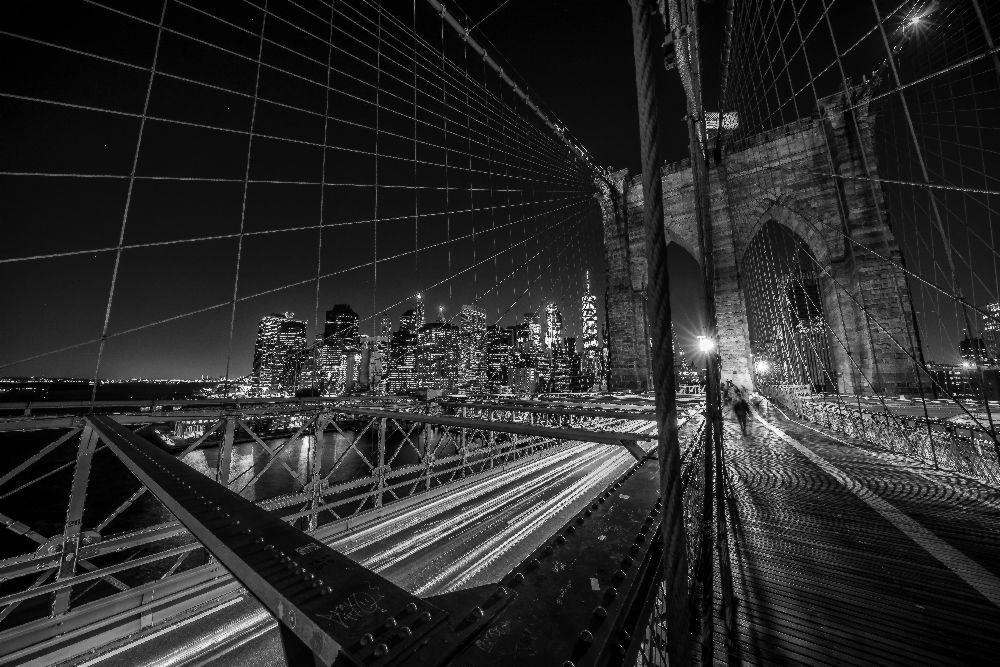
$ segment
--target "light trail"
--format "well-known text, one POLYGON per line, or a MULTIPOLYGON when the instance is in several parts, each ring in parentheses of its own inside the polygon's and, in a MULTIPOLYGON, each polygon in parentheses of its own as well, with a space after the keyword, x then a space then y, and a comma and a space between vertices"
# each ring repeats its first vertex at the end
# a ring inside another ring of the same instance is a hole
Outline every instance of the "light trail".
MULTIPOLYGON (((533 548, 529 541, 550 521, 559 521, 559 514, 581 502, 630 465, 631 456, 620 449, 592 443, 568 443, 563 448, 542 458, 519 461, 490 477, 376 521, 366 527, 327 541, 332 547, 419 594, 433 594, 461 588, 496 569, 504 558, 521 559, 520 551, 533 548)), ((186 620, 88 661, 86 665, 126 662, 147 667, 171 667, 183 664, 217 664, 245 646, 263 649, 258 642, 269 642, 275 621, 251 599, 240 596, 191 618, 203 618, 228 608, 228 618, 218 620, 219 625, 209 631, 187 632, 202 625, 186 620), (155 655, 127 655, 153 639, 162 638, 167 650, 155 655), (163 638, 176 631, 180 636, 163 638)), ((613 422, 616 429, 631 432, 654 432, 655 423, 614 420, 597 420, 590 426, 602 429, 613 422)))

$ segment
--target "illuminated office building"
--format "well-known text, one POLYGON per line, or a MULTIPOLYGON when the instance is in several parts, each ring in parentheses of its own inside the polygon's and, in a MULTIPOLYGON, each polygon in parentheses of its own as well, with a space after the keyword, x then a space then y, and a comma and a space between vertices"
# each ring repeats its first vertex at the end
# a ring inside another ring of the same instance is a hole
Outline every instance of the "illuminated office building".
POLYGON ((591 285, 588 271, 585 278, 585 292, 581 299, 582 341, 583 352, 581 360, 582 390, 588 391, 598 387, 604 374, 602 346, 598 336, 597 304, 596 296, 591 293, 591 285))
POLYGON ((551 348, 562 337, 563 321, 563 317, 553 302, 546 305, 546 329, 544 342, 546 348, 551 348))
POLYGON ((502 328, 498 326, 490 326, 485 329, 484 340, 484 376, 485 390, 494 393, 504 393, 509 390, 510 378, 510 367, 513 362, 514 346, 513 328, 502 328))
POLYGON ((293 319, 293 313, 264 315, 260 320, 254 349, 253 368, 254 385, 257 392, 264 394, 293 394, 298 385, 302 362, 307 350, 306 340, 307 332, 306 322, 293 319))
POLYGON ((426 324, 417 332, 416 378, 419 387, 446 389, 454 389, 459 380, 459 361, 460 357, 459 328, 449 323, 440 321, 426 324))
POLYGON ((484 311, 471 305, 463 305, 460 315, 460 330, 459 334, 460 356, 460 382, 473 390, 480 390, 484 380, 483 360, 485 351, 486 315, 484 311))
POLYGON ((323 337, 323 347, 320 356, 320 372, 325 384, 324 393, 329 394, 339 393, 351 387, 358 378, 360 363, 361 343, 358 314, 347 304, 336 304, 332 309, 327 311, 323 337))

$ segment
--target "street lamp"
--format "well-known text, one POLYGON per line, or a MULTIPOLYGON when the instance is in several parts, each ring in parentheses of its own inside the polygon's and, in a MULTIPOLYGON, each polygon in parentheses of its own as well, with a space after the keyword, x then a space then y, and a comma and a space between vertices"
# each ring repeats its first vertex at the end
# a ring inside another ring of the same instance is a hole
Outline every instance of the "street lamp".
POLYGON ((708 353, 715 349, 715 342, 711 339, 706 336, 700 335, 697 338, 697 342, 698 350, 703 353, 708 353))
POLYGON ((755 371, 760 375, 767 375, 770 370, 770 363, 766 360, 762 359, 755 362, 755 371))

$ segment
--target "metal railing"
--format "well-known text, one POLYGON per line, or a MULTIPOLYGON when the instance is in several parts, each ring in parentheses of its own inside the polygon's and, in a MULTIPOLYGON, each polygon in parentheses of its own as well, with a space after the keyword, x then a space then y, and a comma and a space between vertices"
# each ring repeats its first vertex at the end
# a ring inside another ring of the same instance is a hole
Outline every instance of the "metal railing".
POLYGON ((967 476, 992 486, 1000 486, 1000 463, 995 438, 988 430, 976 425, 963 424, 943 419, 900 414, 889 409, 875 410, 858 405, 850 405, 843 401, 831 402, 800 387, 764 387, 760 391, 777 405, 812 423, 863 441, 874 448, 916 460, 928 465, 967 476))
MULTIPOLYGON (((596 438, 627 437, 646 422, 580 416, 564 434, 550 427, 481 420, 474 428, 447 424, 450 417, 426 415, 426 406, 412 405, 409 413, 343 405, 309 405, 280 402, 235 408, 232 404, 171 410, 153 404, 115 418, 145 429, 151 424, 206 419, 206 410, 216 410, 210 424, 196 440, 188 440, 178 456, 191 464, 193 452, 215 443, 216 450, 199 457, 201 468, 217 454, 217 463, 200 471, 322 540, 381 516, 385 507, 400 508, 497 474, 523 461, 558 454, 586 431, 596 438), (291 491, 258 498, 255 490, 264 475, 283 477, 291 491), (295 419, 290 431, 278 439, 262 430, 265 423, 282 423, 295 419), (335 455, 324 460, 317 444, 327 434, 335 435, 335 455), (235 456, 241 440, 251 450, 235 456), (529 428, 546 435, 510 432, 529 428)), ((85 625, 104 627, 125 612, 151 623, 152 615, 141 611, 154 602, 174 601, 156 613, 162 618, 204 602, 208 596, 233 593, 232 581, 183 527, 162 511, 157 521, 115 529, 121 516, 150 498, 144 487, 123 490, 121 504, 89 512, 87 487, 121 486, 124 479, 96 479, 91 461, 107 448, 71 421, 79 418, 69 416, 70 429, 33 450, 25 460, 0 476, 0 500, 8 514, 25 491, 37 492, 56 475, 73 477, 64 523, 54 536, 43 528, 57 522, 50 516, 34 527, 7 514, 0 514, 0 523, 35 546, 0 560, 0 659, 85 625), (61 566, 68 552, 74 554, 74 568, 61 566), (51 598, 52 606, 36 603, 51 598), (67 453, 79 441, 75 455, 67 453)), ((35 413, 41 428, 50 420, 35 413)))

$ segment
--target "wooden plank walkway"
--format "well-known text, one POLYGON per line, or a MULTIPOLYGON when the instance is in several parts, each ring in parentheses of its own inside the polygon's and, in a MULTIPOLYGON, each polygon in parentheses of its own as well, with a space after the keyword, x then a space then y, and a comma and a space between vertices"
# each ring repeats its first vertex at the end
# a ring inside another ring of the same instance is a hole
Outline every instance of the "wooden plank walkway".
POLYGON ((734 422, 727 423, 726 444, 730 485, 730 542, 738 622, 733 652, 726 654, 721 618, 717 618, 716 664, 913 665, 1000 664, 1000 492, 960 477, 936 471, 817 431, 772 412, 751 422, 748 436, 743 438, 734 422))

